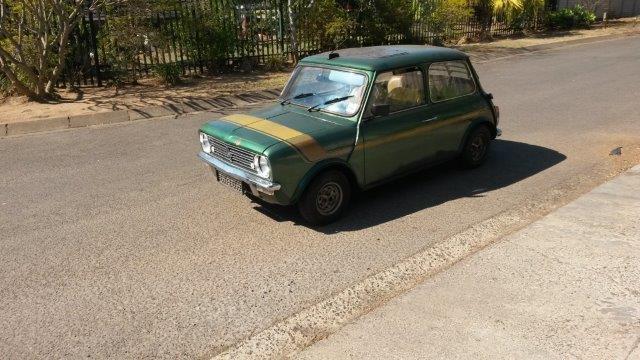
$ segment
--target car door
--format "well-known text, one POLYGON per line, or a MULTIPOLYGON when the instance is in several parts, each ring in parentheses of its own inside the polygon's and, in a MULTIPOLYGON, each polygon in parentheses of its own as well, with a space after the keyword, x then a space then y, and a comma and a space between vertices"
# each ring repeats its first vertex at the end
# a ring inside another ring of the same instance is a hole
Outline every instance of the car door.
POLYGON ((462 60, 451 60, 431 63, 427 68, 428 92, 432 109, 437 114, 431 122, 432 133, 437 142, 435 152, 432 156, 436 159, 450 158, 457 154, 467 129, 474 119, 479 118, 486 107, 486 102, 479 96, 476 84, 473 76, 466 61, 462 60))
POLYGON ((367 185, 374 184, 394 175, 402 173, 412 169, 424 162, 427 155, 432 152, 431 145, 433 141, 428 130, 428 124, 436 115, 427 103, 426 95, 425 76, 423 69, 418 67, 411 67, 377 74, 365 111, 361 128, 364 146, 365 178, 367 185))

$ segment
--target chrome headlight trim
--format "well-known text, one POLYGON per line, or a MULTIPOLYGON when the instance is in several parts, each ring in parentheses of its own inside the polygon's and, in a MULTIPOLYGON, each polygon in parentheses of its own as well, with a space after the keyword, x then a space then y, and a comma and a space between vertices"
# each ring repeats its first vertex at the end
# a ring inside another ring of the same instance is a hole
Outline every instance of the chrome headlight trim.
POLYGON ((272 178, 272 174, 271 167, 268 157, 261 155, 257 155, 254 157, 254 161, 253 166, 259 176, 266 179, 270 179, 272 178))
POLYGON ((200 141, 202 148, 202 150, 206 153, 211 153, 213 152, 213 148, 209 140, 209 139, 208 135, 202 132, 200 132, 200 141))

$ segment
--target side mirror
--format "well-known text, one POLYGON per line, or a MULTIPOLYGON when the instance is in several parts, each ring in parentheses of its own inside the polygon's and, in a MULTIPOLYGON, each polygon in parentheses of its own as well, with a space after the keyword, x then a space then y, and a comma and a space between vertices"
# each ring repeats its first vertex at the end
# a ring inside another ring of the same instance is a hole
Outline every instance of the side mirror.
POLYGON ((388 104, 376 104, 372 106, 371 111, 372 115, 377 116, 387 116, 390 112, 390 105, 388 104))

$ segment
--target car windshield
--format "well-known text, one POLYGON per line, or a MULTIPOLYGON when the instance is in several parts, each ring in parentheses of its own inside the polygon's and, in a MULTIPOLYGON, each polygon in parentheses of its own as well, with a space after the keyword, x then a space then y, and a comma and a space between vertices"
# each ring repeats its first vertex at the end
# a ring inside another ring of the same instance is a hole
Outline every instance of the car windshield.
POLYGON ((307 107, 311 111, 324 111, 344 116, 352 116, 358 112, 366 86, 366 76, 362 74, 332 69, 308 66, 301 66, 294 72, 285 92, 282 96, 283 104, 288 102, 307 107))

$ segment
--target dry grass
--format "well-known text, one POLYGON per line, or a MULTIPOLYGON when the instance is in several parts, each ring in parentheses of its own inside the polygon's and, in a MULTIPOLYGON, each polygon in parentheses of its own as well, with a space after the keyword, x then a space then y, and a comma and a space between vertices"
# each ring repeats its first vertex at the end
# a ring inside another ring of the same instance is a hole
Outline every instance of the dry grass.
POLYGON ((513 55, 528 52, 527 47, 581 39, 611 35, 618 35, 640 33, 640 22, 635 18, 627 18, 610 22, 606 29, 600 24, 589 29, 581 29, 562 31, 530 33, 518 36, 494 39, 494 41, 457 46, 457 48, 465 52, 469 53, 474 60, 484 60, 497 57, 513 55))

